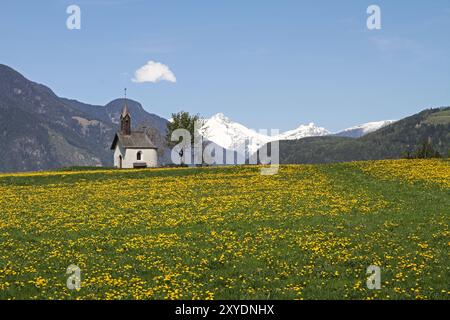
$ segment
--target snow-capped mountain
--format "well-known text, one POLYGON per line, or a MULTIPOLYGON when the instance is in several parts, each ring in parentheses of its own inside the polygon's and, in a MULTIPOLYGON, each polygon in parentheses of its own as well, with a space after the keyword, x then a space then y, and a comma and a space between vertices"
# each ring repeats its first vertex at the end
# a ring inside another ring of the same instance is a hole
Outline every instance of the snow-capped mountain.
POLYGON ((318 127, 311 123, 308 125, 302 125, 297 128, 274 136, 270 136, 265 134, 259 133, 227 118, 224 114, 219 113, 206 120, 200 130, 200 133, 204 139, 211 141, 226 149, 242 152, 248 151, 251 154, 255 152, 261 147, 271 141, 284 140, 295 140, 307 137, 328 135, 331 133, 324 128, 318 127))
MULTIPOLYGON (((227 117, 223 113, 219 113, 205 120, 199 132, 203 139, 213 142, 223 148, 241 153, 246 153, 251 154, 255 152, 264 145, 272 141, 283 140, 296 140, 308 137, 333 135, 333 133, 322 127, 318 127, 313 122, 306 125, 300 125, 297 129, 286 131, 274 136, 267 135, 248 128, 241 124, 233 121, 227 117)), ((394 120, 384 120, 386 121, 371 122, 352 127, 339 132, 334 135, 357 138, 380 129, 395 122, 394 120)))
POLYGON ((265 144, 271 141, 271 137, 259 133, 227 118, 224 114, 219 113, 206 120, 199 131, 202 137, 207 140, 211 141, 224 148, 235 151, 239 151, 243 153, 247 150, 251 153, 256 151, 265 144))
POLYGON ((306 137, 317 136, 325 136, 331 134, 328 130, 322 127, 318 127, 313 123, 311 123, 307 125, 301 125, 296 129, 287 131, 277 136, 277 140, 296 140, 301 139, 306 137))
POLYGON ((397 122, 394 120, 385 120, 383 121, 371 122, 348 128, 336 134, 338 136, 357 138, 378 130, 395 122, 397 122))

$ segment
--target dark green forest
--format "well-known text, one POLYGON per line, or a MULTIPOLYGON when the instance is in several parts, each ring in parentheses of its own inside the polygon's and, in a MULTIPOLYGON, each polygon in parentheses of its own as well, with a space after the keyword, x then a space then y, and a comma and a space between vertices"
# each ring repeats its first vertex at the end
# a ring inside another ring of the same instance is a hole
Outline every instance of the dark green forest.
POLYGON ((450 107, 441 107, 443 108, 428 109, 394 123, 379 130, 359 138, 354 138, 331 136, 306 138, 294 141, 280 141, 280 163, 285 164, 312 163, 325 163, 367 160, 390 159, 409 157, 416 157, 425 144, 440 155, 445 157, 449 156, 450 144, 450 107))

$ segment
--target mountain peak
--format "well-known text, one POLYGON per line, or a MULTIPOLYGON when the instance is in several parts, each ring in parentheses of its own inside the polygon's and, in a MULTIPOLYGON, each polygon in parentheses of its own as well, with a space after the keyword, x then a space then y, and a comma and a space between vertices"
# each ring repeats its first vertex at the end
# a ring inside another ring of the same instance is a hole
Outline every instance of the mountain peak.
POLYGON ((319 136, 331 134, 330 132, 324 128, 318 127, 312 122, 307 125, 301 125, 296 129, 282 133, 276 136, 270 136, 256 132, 256 131, 248 128, 243 125, 233 121, 227 117, 222 113, 218 113, 206 120, 199 133, 206 139, 215 143, 223 148, 238 151, 246 150, 250 153, 257 151, 261 146, 271 141, 282 140, 293 140, 311 136, 319 136))
POLYGON ((293 130, 290 130, 280 134, 278 137, 278 140, 296 140, 308 137, 315 136, 322 136, 329 135, 330 133, 326 128, 316 126, 313 122, 308 123, 310 124, 305 125, 301 125, 297 128, 293 130))
POLYGON ((51 90, 43 85, 34 82, 28 79, 18 71, 4 64, 0 64, 0 86, 4 88, 9 87, 17 86, 32 87, 35 89, 51 91, 51 90))
POLYGON ((225 122, 231 122, 231 120, 222 113, 218 113, 214 115, 209 119, 214 119, 219 120, 225 122))
MULTIPOLYGON (((271 141, 282 140, 297 140, 309 137, 324 136, 333 135, 330 131, 325 128, 318 126, 313 122, 306 124, 301 124, 295 129, 286 131, 274 136, 270 136, 262 134, 250 129, 239 123, 233 121, 222 113, 218 113, 205 121, 203 126, 200 130, 200 134, 206 139, 213 142, 222 147, 227 149, 236 150, 240 147, 241 151, 243 147, 251 153, 255 151, 262 145, 271 141)), ((357 138, 367 134, 378 130, 395 122, 394 120, 385 120, 383 121, 369 122, 343 130, 334 135, 357 138)))
POLYGON ((0 72, 11 72, 18 73, 17 71, 6 65, 0 63, 0 72))
POLYGON ((300 124, 297 128, 297 129, 302 128, 312 128, 316 127, 315 123, 313 122, 311 122, 307 124, 300 124))

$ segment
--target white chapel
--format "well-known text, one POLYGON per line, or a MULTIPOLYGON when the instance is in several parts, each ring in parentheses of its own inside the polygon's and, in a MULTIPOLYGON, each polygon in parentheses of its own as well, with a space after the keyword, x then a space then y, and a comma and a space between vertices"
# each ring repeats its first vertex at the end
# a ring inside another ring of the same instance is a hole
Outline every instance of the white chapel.
POLYGON ((148 136, 145 129, 141 131, 137 130, 131 130, 131 116, 125 99, 125 105, 120 117, 120 130, 115 135, 111 148, 114 152, 114 166, 118 168, 138 168, 157 167, 158 165, 157 147, 153 143, 148 136))

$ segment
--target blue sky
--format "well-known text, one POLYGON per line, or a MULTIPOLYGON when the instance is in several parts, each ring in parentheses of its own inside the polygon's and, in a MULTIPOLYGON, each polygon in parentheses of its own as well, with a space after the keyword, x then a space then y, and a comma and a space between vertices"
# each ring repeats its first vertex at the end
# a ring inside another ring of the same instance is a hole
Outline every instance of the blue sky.
POLYGON ((90 103, 103 105, 120 96, 126 86, 130 97, 142 103, 148 111, 168 118, 172 112, 184 110, 207 117, 219 112, 254 129, 266 128, 291 129, 303 123, 313 122, 330 130, 337 130, 368 121, 402 118, 428 107, 450 105, 450 4, 449 0, 417 1, 320 1, 255 1, 185 1, 132 1, 112 0, 34 1, 2 0, 0 14, 0 62, 14 68, 32 80, 48 85, 59 95, 90 103), (167 65, 176 77, 176 82, 133 83, 134 72, 151 60, 167 65), (381 7, 382 29, 371 31, 366 28, 367 8, 372 3, 381 7), (67 30, 66 25, 66 7, 76 3, 81 9, 81 30, 67 30))

